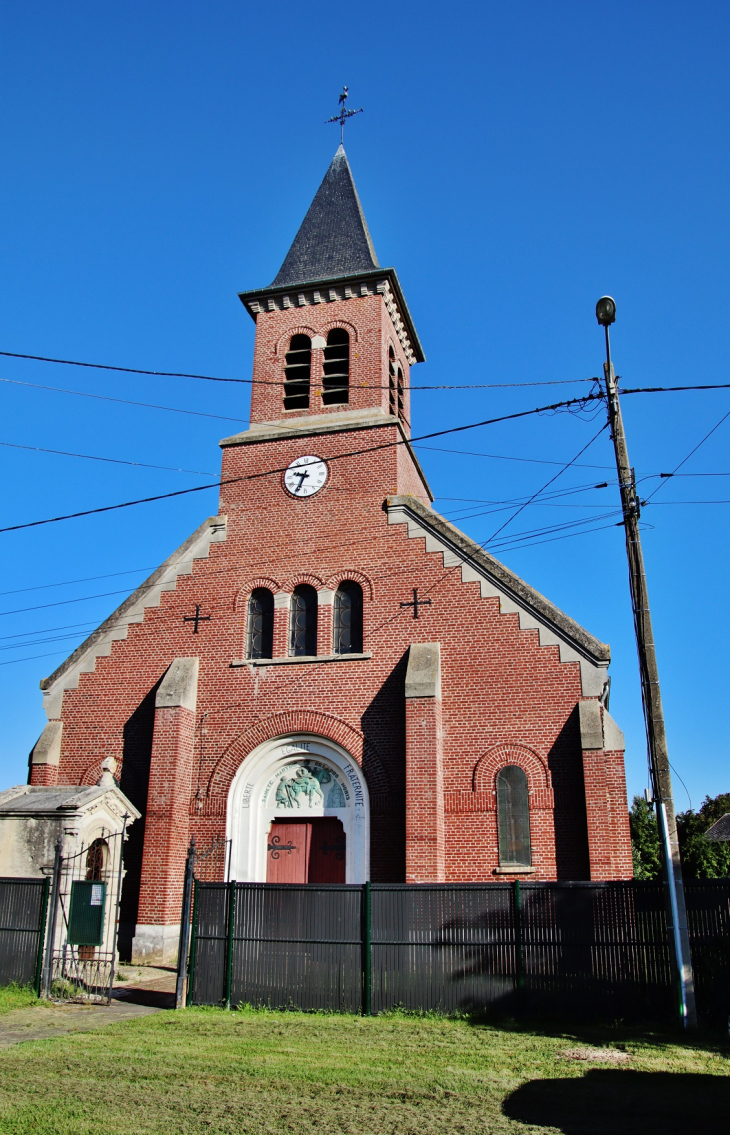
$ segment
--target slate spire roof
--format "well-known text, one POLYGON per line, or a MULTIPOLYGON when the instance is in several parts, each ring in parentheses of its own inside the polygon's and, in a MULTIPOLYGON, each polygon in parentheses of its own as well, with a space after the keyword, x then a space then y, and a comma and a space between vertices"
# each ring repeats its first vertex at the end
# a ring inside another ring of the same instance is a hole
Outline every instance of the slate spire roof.
POLYGON ((375 252, 344 148, 340 145, 303 221, 279 272, 273 282, 272 287, 298 285, 370 271, 379 267, 375 252))

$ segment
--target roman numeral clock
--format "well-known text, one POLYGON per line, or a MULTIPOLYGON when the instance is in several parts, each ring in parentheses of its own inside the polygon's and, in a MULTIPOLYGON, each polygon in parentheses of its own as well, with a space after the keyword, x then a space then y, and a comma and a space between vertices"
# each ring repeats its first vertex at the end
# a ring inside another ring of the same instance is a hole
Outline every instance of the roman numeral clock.
POLYGON ((324 460, 314 455, 305 455, 292 461, 284 473, 283 478, 283 485, 290 495, 296 498, 306 498, 315 494, 324 487, 328 478, 328 466, 324 460))

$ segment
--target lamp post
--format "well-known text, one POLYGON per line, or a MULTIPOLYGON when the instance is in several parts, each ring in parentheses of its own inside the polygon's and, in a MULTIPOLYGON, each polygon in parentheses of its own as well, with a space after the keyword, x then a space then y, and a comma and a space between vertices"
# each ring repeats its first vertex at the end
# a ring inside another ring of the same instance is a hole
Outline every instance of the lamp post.
POLYGON ((630 465, 615 376, 611 356, 609 327, 616 319, 616 304, 612 297, 603 295, 596 305, 596 318, 605 331, 606 361, 604 368, 608 413, 615 453, 623 515, 629 572, 630 590, 640 672, 642 698, 653 794, 656 805, 664 876, 668 899, 669 941, 672 966, 678 984, 681 1020, 684 1027, 696 1027, 697 1021, 681 864, 672 792, 670 769, 655 647, 649 604, 648 590, 639 529, 641 502, 636 490, 635 474, 630 465))

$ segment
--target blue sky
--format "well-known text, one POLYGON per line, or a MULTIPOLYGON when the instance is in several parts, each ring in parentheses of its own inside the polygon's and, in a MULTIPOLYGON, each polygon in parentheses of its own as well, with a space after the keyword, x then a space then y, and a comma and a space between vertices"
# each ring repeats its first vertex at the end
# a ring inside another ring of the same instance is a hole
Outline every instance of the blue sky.
MULTIPOLYGON (((235 293, 271 281, 338 144, 337 127, 325 126, 344 81, 365 111, 347 130, 346 145, 380 261, 397 268, 429 360, 413 373, 414 384, 522 383, 588 379, 600 372, 604 352, 593 305, 605 291, 617 297, 614 360, 626 387, 728 381, 728 7, 719 3, 461 3, 449 9, 428 0, 387 5, 191 3, 9 2, 0 13, 0 259, 0 350, 143 367, 248 378, 254 330, 235 293)), ((248 388, 84 370, 4 358, 0 371, 0 442, 171 467, 154 470, 1 446, 2 526, 186 487, 219 470, 218 439, 244 426, 248 388), (18 385, 31 383, 189 409, 235 421, 176 414, 18 385)), ((28 752, 44 725, 38 682, 217 506, 213 492, 0 536, 1 786, 25 781, 28 752)), ((696 808, 704 795, 730 790, 725 703, 730 418, 711 437, 644 511, 644 539, 672 761, 696 808)), ((619 496, 614 483, 525 509, 502 535, 582 520, 597 531, 544 542, 518 540, 498 552, 506 563, 613 648, 611 711, 626 731, 629 791, 646 784, 645 748, 621 529, 613 525, 619 496)), ((465 502, 505 502, 531 493, 584 447, 602 423, 561 413, 468 432, 418 451, 444 513, 482 543, 509 514, 465 502)), ((631 457, 641 479, 674 468, 730 408, 730 391, 627 396, 624 407, 631 457)), ((414 432, 420 433, 536 406, 589 388, 576 384, 414 394, 414 432)), ((612 449, 603 433, 554 488, 586 487, 612 478, 612 449)), ((688 795, 675 777, 676 807, 687 808, 688 795)))

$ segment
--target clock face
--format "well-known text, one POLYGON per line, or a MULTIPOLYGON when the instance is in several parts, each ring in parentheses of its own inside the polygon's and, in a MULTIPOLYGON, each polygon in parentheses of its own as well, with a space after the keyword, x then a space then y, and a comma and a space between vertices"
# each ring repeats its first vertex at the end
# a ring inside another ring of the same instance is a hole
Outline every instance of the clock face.
POLYGON ((317 456, 306 455, 293 460, 285 472, 283 479, 284 485, 290 494, 298 498, 305 498, 314 495, 325 485, 328 475, 328 468, 326 462, 317 456))

